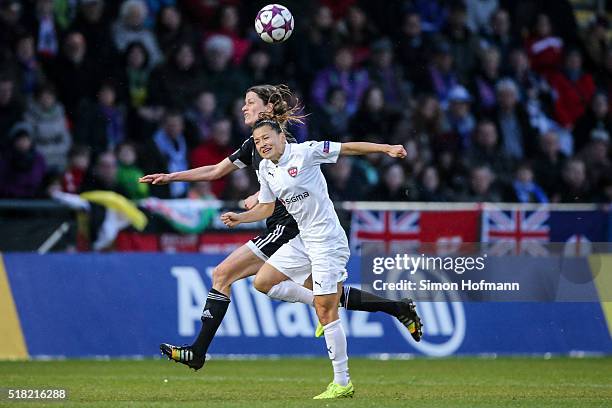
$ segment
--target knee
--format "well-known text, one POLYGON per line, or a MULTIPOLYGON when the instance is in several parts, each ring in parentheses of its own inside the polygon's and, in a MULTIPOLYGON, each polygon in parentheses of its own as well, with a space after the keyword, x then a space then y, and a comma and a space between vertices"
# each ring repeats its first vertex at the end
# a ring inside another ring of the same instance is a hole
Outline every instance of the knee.
POLYGON ((319 304, 315 306, 318 319, 321 324, 325 326, 326 325, 333 322, 333 321, 338 320, 338 312, 337 305, 323 304, 319 304))
POLYGON ((222 290, 230 287, 232 282, 230 270, 222 264, 220 264, 214 268, 212 273, 213 287, 217 290, 222 290))
POLYGON ((271 282, 260 274, 257 274, 254 279, 253 284, 254 288, 260 292, 266 294, 269 292, 273 285, 271 282))

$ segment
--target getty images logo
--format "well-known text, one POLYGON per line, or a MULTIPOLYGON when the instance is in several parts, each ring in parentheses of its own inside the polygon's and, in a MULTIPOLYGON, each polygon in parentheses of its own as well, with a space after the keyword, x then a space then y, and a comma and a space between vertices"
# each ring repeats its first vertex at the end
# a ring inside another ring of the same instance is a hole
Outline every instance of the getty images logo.
MULTIPOLYGON (((318 320, 313 308, 300 303, 281 303, 274 305, 268 297, 256 291, 249 280, 239 280, 232 285, 233 300, 216 336, 235 337, 294 337, 312 338, 318 320)), ((461 303, 452 301, 431 303, 421 302, 417 304, 418 311, 425 324, 425 337, 418 343, 414 342, 405 327, 396 319, 392 319, 398 331, 408 344, 426 355, 435 356, 444 356, 452 354, 461 344, 465 335, 465 314, 461 303)), ((195 335, 201 324, 202 309, 209 291, 197 269, 190 266, 175 266, 170 270, 177 282, 177 293, 178 335, 185 337, 191 337, 195 335)), ((364 312, 347 312, 342 307, 339 311, 348 339, 369 338, 382 338, 386 336, 398 336, 394 329, 393 333, 385 332, 385 327, 380 321, 370 320, 374 315, 364 312)), ((207 276, 211 276, 213 268, 207 268, 207 276)), ((410 352, 410 348, 406 347, 405 352, 410 352)))

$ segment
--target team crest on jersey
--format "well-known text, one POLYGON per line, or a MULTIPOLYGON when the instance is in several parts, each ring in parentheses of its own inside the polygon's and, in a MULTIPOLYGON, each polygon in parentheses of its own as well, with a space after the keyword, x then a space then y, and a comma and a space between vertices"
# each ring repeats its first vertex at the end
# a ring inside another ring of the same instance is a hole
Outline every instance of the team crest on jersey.
POLYGON ((292 177, 296 177, 298 173, 298 168, 296 167, 292 167, 288 169, 288 174, 292 177))

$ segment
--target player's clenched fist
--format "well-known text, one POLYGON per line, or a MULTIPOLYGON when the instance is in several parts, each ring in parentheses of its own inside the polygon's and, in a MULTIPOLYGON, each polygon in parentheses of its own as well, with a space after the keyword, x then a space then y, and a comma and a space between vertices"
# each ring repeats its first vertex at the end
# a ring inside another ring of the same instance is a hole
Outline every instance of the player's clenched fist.
POLYGON ((239 214, 232 212, 228 212, 221 215, 221 221, 227 226, 231 228, 236 226, 241 223, 240 222, 239 218, 239 214))
POLYGON ((392 145, 391 147, 390 145, 386 153, 391 157, 398 158, 404 158, 408 155, 405 149, 402 145, 392 145))
POLYGON ((171 182, 170 175, 168 174, 158 173, 160 174, 156 174, 146 175, 138 179, 140 183, 144 183, 156 185, 163 185, 167 184, 171 182))

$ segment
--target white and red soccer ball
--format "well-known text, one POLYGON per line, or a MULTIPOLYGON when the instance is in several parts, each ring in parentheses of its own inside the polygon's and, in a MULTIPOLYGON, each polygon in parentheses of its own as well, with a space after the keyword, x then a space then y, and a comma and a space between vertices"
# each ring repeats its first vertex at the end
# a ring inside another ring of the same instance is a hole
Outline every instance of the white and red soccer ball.
POLYGON ((268 43, 278 43, 287 40, 292 34, 294 27, 294 20, 290 11, 284 6, 277 4, 271 4, 262 8, 258 13, 255 19, 255 30, 262 40, 268 43))

